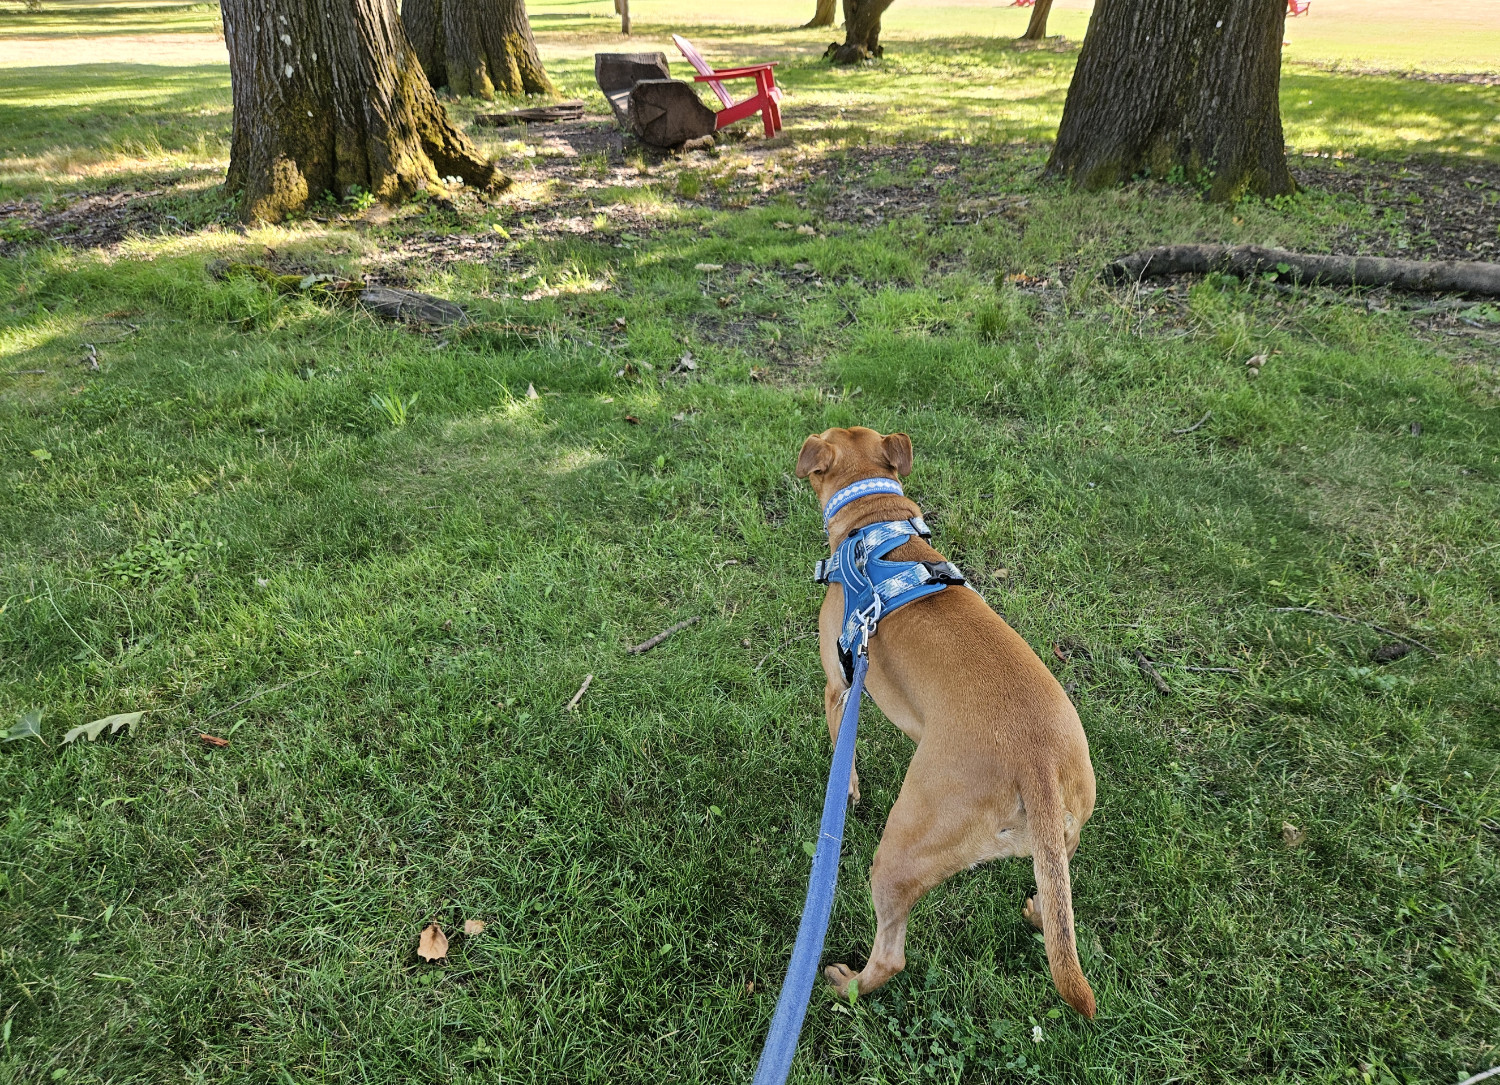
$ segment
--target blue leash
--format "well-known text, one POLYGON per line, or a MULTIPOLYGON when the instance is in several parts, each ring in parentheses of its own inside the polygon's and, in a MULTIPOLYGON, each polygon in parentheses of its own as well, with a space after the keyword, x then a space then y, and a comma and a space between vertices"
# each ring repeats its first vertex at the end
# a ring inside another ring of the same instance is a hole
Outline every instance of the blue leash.
POLYGON ((819 964, 832 909, 855 747, 859 707, 869 660, 863 647, 856 653, 852 679, 833 756, 820 827, 805 903, 788 968, 753 1082, 757 1085, 782 1085, 788 1077, 819 964))

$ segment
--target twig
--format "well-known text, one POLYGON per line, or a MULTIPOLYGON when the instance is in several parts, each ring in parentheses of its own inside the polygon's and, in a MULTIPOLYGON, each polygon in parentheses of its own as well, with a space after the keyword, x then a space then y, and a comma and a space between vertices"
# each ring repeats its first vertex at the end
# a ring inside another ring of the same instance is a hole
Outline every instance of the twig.
POLYGON ((1136 659, 1138 666, 1142 673, 1161 694, 1171 694, 1171 689, 1149 659, 1142 652, 1136 651, 1136 659))
POLYGON ((816 629, 798 635, 783 642, 764 655, 757 663, 754 669, 757 673, 767 660, 785 648, 796 642, 818 634, 816 629))
POLYGON ((1470 1077, 1457 1084, 1459 1085, 1471 1085, 1500 1074, 1500 1064, 1485 1071, 1481 1072, 1470 1077))
POLYGON ((570 712, 574 711, 592 682, 594 675, 591 673, 587 674, 581 685, 566 706, 566 710, 570 712))
POLYGON ((701 620, 700 616, 695 616, 677 623, 667 629, 643 642, 627 648, 627 654, 641 654, 654 648, 673 635, 687 628, 701 620))
POLYGON ((1183 435, 1197 431, 1209 421, 1212 415, 1212 411, 1208 410, 1197 422, 1187 427, 1179 429, 1175 429, 1170 432, 1174 435, 1183 435))
POLYGON ((1322 616, 1351 624, 1359 624, 1421 649, 1434 657, 1438 657, 1439 653, 1421 642, 1374 623, 1317 608, 1307 607, 1278 607, 1271 608, 1273 612, 1286 613, 1307 613, 1322 616))
POLYGON ((263 696, 276 692, 319 672, 314 670, 272 687, 255 693, 209 715, 202 718, 199 722, 204 723, 263 696))
POLYGON ((1236 676, 1240 676, 1241 672, 1239 668, 1235 667, 1213 667, 1183 666, 1182 669, 1189 672, 1206 673, 1224 673, 1236 676))

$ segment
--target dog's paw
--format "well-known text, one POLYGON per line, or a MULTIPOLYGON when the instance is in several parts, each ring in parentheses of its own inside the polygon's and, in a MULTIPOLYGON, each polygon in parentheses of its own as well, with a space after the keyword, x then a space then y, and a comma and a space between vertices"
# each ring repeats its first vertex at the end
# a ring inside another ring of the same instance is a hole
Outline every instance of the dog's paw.
POLYGON ((851 804, 858 804, 861 799, 861 794, 857 772, 852 772, 848 792, 848 799, 851 804))
POLYGON ((853 984, 853 996, 857 997, 858 990, 857 985, 858 974, 843 964, 831 964, 824 969, 825 978, 833 987, 837 995, 842 999, 851 1000, 851 987, 853 984))
POLYGON ((1043 929, 1043 921, 1040 913, 1035 905, 1034 898, 1028 897, 1025 902, 1022 910, 1023 918, 1039 929, 1043 929))

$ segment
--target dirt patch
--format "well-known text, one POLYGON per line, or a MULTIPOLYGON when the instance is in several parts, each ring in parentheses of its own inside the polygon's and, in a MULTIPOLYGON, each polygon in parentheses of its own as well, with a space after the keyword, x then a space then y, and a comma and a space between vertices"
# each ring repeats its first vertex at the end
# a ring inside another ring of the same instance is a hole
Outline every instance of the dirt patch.
POLYGON ((168 189, 160 188, 143 191, 114 187, 103 192, 80 196, 65 195, 50 201, 26 200, 0 205, 0 256, 12 255, 28 245, 51 241, 72 248, 109 248, 131 236, 191 232, 202 227, 203 223, 190 223, 168 212, 162 199, 170 194, 168 189))
POLYGON ((1345 225, 1333 251, 1412 258, 1500 261, 1500 165, 1477 161, 1460 165, 1440 163, 1395 163, 1307 157, 1293 160, 1293 176, 1304 189, 1346 196, 1370 209, 1379 222, 1367 228, 1345 225))

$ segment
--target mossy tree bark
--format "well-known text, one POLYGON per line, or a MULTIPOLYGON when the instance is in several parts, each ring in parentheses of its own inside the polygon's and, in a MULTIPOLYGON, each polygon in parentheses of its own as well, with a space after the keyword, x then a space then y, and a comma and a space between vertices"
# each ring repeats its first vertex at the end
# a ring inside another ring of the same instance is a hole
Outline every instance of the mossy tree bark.
POLYGON ((1047 22, 1053 0, 1035 0, 1027 29, 1020 40, 1039 41, 1045 39, 1047 22))
POLYGON ((1143 172, 1201 184, 1211 199, 1232 200, 1247 193, 1270 197, 1296 191, 1286 160, 1278 96, 1285 0, 1099 0, 1092 14, 1047 170, 1089 190, 1112 186, 1143 172))
POLYGON ((222 0, 225 37, 230 57, 234 113, 228 188, 241 196, 241 214, 248 220, 275 221, 330 192, 342 198, 356 186, 390 203, 452 175, 485 190, 510 183, 449 120, 428 83, 389 0, 222 0))
POLYGON ((497 94, 515 97, 534 94, 553 95, 556 91, 544 69, 525 10, 524 0, 403 0, 401 18, 432 87, 446 86, 455 95, 493 99, 497 94))
POLYGON ((828 27, 834 25, 837 8, 837 0, 817 0, 814 15, 808 23, 803 24, 803 28, 811 28, 828 27))
POLYGON ((879 37, 883 12, 890 6, 893 0, 843 0, 846 36, 844 42, 831 45, 827 53, 835 64, 856 64, 882 55, 879 37))

